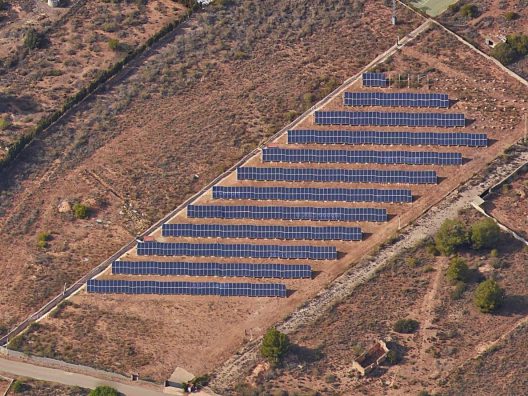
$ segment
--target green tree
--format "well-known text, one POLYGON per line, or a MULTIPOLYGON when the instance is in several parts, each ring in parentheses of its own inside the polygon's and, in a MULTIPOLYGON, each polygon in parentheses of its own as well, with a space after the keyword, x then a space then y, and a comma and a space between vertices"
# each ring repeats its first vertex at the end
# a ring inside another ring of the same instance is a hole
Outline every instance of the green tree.
POLYGON ((90 392, 88 396, 118 396, 118 392, 114 389, 108 386, 99 386, 90 392))
POLYGON ((119 40, 114 38, 112 38, 108 40, 108 42, 109 48, 113 51, 119 51, 121 48, 121 44, 119 40))
POLYGON ((507 43, 499 43, 492 49, 491 55, 504 65, 508 65, 516 61, 518 57, 517 52, 507 43))
POLYGON ((271 327, 266 333, 263 338, 262 344, 260 350, 261 354, 271 363, 275 365, 279 363, 284 355, 288 351, 290 344, 287 334, 282 333, 275 329, 271 327))
POLYGON ((511 35, 507 36, 507 42, 515 51, 518 55, 520 57, 524 56, 528 54, 528 37, 527 35, 519 34, 513 34, 515 35, 511 35))
POLYGON ((461 257, 455 257, 450 260, 450 264, 447 270, 446 275, 449 280, 453 282, 459 281, 466 282, 469 278, 469 269, 466 263, 461 257))
POLYGON ((24 37, 24 46, 29 49, 36 49, 41 47, 43 43, 43 38, 41 34, 37 32, 34 28, 29 28, 24 37))
POLYGON ((419 322, 415 320, 411 319, 400 319, 394 324, 393 328, 395 332, 407 334, 413 333, 417 331, 419 327, 419 322))
POLYGON ((471 18, 475 18, 478 14, 478 8, 476 5, 470 4, 464 4, 460 9, 460 14, 463 16, 471 18))
POLYGON ((460 247, 467 244, 468 240, 468 234, 466 228, 462 222, 458 220, 447 219, 443 223, 440 228, 435 237, 435 244, 437 249, 444 255, 451 255, 460 247))
POLYGON ((24 383, 18 380, 15 380, 11 386, 11 390, 15 393, 22 393, 24 392, 26 387, 24 383))
POLYGON ((474 295, 474 301, 475 305, 479 308, 481 312, 485 313, 489 313, 495 311, 503 302, 505 295, 504 290, 500 288, 498 284, 494 280, 488 279, 480 284, 476 289, 474 295))
POLYGON ((7 118, 0 118, 0 131, 2 131, 8 129, 11 125, 11 121, 7 118))
POLYGON ((475 249, 490 248, 495 248, 499 240, 500 236, 500 229, 496 222, 493 219, 488 218, 475 222, 471 227, 471 238, 472 244, 475 249))
POLYGON ((89 213, 89 209, 87 206, 80 203, 78 203, 73 206, 73 208, 74 214, 76 218, 81 219, 85 219, 87 218, 89 213))

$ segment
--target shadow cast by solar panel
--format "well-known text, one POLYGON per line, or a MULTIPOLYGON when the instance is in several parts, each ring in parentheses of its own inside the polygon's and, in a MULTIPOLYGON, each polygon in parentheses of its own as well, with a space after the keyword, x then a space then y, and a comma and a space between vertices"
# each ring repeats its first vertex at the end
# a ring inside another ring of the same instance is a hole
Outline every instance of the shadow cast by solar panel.
POLYGON ((296 293, 297 290, 291 289, 287 289, 286 293, 286 297, 288 298, 292 296, 295 292, 296 293))
POLYGON ((437 185, 438 185, 445 181, 446 179, 447 181, 447 177, 443 177, 437 176, 437 185))
POLYGON ((497 143, 499 141, 496 139, 492 139, 488 137, 488 143, 487 147, 490 147, 497 143))
POLYGON ((465 126, 467 127, 471 125, 476 122, 476 119, 470 119, 466 118, 465 121, 465 126))
POLYGON ((312 270, 312 277, 309 279, 314 279, 318 277, 319 275, 323 273, 323 271, 318 271, 312 270))
POLYGON ((464 165, 470 162, 471 160, 471 158, 464 157, 463 156, 461 165, 464 165))
POLYGON ((459 102, 459 100, 457 99, 449 99, 449 103, 448 107, 449 109, 452 108, 455 104, 459 102))
MULTIPOLYGON (((362 241, 364 241, 371 237, 373 234, 374 233, 363 232, 362 237, 362 241)), ((394 215, 391 217, 395 217, 394 215)))
POLYGON ((339 260, 343 258, 347 255, 347 253, 339 251, 337 251, 336 260, 339 260))

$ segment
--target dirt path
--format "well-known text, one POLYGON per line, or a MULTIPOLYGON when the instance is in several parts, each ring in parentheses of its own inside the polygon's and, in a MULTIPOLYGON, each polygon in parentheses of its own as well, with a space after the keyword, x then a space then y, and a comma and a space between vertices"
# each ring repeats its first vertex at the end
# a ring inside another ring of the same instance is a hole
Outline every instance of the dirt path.
POLYGON ((435 309, 438 304, 437 296, 439 287, 443 276, 448 265, 448 257, 439 257, 437 260, 436 273, 433 282, 429 291, 426 295, 424 299, 418 316, 421 328, 420 332, 421 336, 418 364, 424 374, 428 373, 432 377, 437 377, 440 373, 441 368, 436 359, 429 353, 430 349, 433 345, 433 339, 436 338, 438 330, 434 325, 435 309))

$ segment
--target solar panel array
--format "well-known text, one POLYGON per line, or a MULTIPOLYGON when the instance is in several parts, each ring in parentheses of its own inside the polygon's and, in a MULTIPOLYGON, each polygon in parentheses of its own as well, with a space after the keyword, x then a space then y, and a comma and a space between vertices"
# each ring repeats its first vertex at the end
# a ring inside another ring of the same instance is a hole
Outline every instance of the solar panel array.
POLYGON ((140 275, 185 276, 230 277, 271 278, 296 279, 312 278, 312 269, 310 265, 298 264, 258 264, 236 263, 192 262, 125 261, 114 261, 112 264, 112 274, 140 275))
POLYGON ((352 131, 336 130, 332 131, 322 130, 288 130, 288 144, 342 144, 357 145, 361 144, 384 145, 427 145, 452 146, 487 147, 488 141, 486 134, 456 133, 428 132, 398 132, 376 131, 352 131))
POLYGON ((435 171, 404 171, 357 169, 328 169, 306 168, 284 168, 244 167, 237 168, 237 180, 273 181, 299 181, 322 182, 370 183, 393 184, 437 184, 437 175, 435 171))
POLYGON ((358 221, 375 222, 386 222, 388 218, 387 210, 383 208, 347 208, 325 207, 304 207, 256 206, 248 206, 244 205, 234 206, 204 205, 187 205, 187 216, 190 218, 211 218, 234 219, 247 219, 262 220, 266 219, 289 220, 330 221, 339 221, 354 222, 358 221))
POLYGON ((232 238, 267 239, 298 240, 337 240, 358 241, 362 239, 362 233, 360 228, 356 227, 338 227, 334 226, 328 227, 295 226, 267 226, 245 225, 226 225, 204 224, 163 224, 162 229, 162 236, 167 237, 232 238))
POLYGON ((396 93, 374 92, 344 92, 344 105, 353 106, 374 106, 397 107, 426 107, 449 108, 449 99, 447 94, 425 93, 396 93))
POLYGON ((384 73, 365 72, 362 76, 363 86, 370 87, 388 87, 389 85, 389 80, 384 73))
POLYGON ((265 162, 298 162, 321 163, 366 163, 389 164, 430 165, 461 165, 463 160, 461 153, 419 152, 397 151, 347 150, 291 149, 273 147, 262 149, 262 160, 265 162))
POLYGON ((319 125, 344 125, 361 126, 365 125, 374 126, 397 126, 420 127, 465 127, 465 118, 463 114, 451 113, 413 113, 391 112, 360 112, 338 111, 315 111, 315 123, 319 125))
POLYGON ((406 189, 355 189, 333 188, 301 188, 279 187, 243 187, 213 186, 213 199, 220 199, 268 200, 291 200, 314 201, 332 201, 355 202, 412 202, 412 194, 410 190, 406 189))
POLYGON ((90 279, 87 284, 87 292, 92 293, 133 294, 181 295, 206 295, 229 296, 268 297, 287 297, 286 286, 282 284, 266 283, 259 284, 245 283, 194 282, 172 282, 150 281, 105 280, 90 279))
POLYGON ((141 242, 137 244, 137 254, 140 256, 150 255, 165 256, 201 256, 234 257, 270 258, 295 259, 332 260, 337 258, 337 252, 335 246, 309 246, 275 245, 233 244, 211 243, 176 243, 154 242, 141 242))

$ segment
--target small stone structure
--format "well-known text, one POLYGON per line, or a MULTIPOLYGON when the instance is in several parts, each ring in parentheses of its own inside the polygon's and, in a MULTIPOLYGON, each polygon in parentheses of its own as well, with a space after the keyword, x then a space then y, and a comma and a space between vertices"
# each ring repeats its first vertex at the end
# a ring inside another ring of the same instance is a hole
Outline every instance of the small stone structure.
POLYGON ((371 348, 362 354, 355 360, 353 362, 353 368, 359 372, 363 376, 367 375, 384 362, 388 354, 389 350, 386 344, 383 340, 378 340, 371 348))
POLYGON ((48 6, 55 8, 55 7, 59 7, 61 4, 61 0, 48 0, 48 6))

